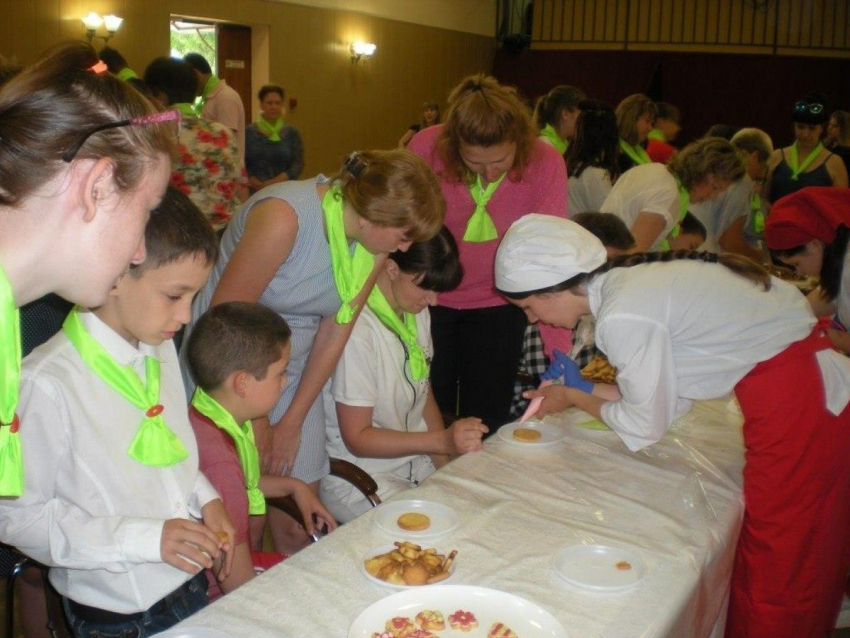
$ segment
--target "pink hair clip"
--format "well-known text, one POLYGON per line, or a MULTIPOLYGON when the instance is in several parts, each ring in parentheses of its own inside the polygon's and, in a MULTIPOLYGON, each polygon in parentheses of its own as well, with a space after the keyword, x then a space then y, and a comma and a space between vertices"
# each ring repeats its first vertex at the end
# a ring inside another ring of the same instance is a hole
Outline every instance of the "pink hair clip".
POLYGON ((98 60, 95 64, 91 66, 88 70, 97 75, 99 75, 108 72, 108 67, 102 60, 98 60))
POLYGON ((130 122, 133 125, 137 125, 154 124, 175 121, 179 124, 182 120, 180 111, 175 109, 169 109, 171 110, 162 111, 148 115, 140 116, 131 119, 130 122))

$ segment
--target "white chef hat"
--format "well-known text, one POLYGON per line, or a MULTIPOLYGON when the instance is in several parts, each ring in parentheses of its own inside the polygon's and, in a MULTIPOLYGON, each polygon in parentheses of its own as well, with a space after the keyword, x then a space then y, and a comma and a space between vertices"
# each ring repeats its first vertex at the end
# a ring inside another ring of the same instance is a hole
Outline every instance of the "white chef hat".
POLYGON ((520 293, 538 290, 559 284, 580 274, 591 272, 606 262, 607 256, 606 250, 598 238, 578 224, 560 217, 538 214, 530 214, 524 216, 512 224, 502 240, 496 254, 495 267, 495 283, 498 290, 508 293, 520 293))

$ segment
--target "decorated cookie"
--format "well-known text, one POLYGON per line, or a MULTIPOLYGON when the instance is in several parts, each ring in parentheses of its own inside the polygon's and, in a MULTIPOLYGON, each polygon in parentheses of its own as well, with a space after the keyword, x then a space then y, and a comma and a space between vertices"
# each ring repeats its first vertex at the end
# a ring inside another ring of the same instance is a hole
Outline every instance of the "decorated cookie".
POLYGON ((462 610, 458 610, 449 615, 448 619, 451 626, 454 629, 466 632, 472 631, 478 627, 478 620, 472 612, 462 610))
POLYGON ((415 618, 415 622, 419 625, 421 629, 433 631, 440 631, 445 629, 445 621, 442 613, 434 610, 422 610, 415 618))

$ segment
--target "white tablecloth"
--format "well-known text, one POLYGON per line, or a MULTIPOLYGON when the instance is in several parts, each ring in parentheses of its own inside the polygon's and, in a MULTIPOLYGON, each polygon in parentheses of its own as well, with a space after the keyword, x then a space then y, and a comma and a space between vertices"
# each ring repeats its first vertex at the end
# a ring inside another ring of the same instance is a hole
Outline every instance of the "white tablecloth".
MULTIPOLYGON (((453 582, 504 590, 535 602, 557 617, 573 638, 707 637, 723 614, 736 541, 742 518, 741 481, 743 450, 739 416, 727 409, 728 399, 697 403, 693 411, 678 421, 659 444, 632 454, 612 432, 591 430, 574 426, 576 414, 546 420, 560 424, 569 433, 564 443, 549 448, 524 449, 492 437, 481 452, 458 458, 404 498, 424 499, 448 504, 460 514, 461 523, 454 535, 436 545, 459 550, 453 582), (620 594, 589 594, 565 584, 550 567, 557 550, 574 544, 601 544, 638 550, 649 568, 645 577, 632 589, 620 594)), ((373 525, 373 511, 352 522, 179 625, 212 627, 238 638, 343 638, 359 612, 394 591, 368 582, 359 569, 363 554, 389 540, 373 525)))

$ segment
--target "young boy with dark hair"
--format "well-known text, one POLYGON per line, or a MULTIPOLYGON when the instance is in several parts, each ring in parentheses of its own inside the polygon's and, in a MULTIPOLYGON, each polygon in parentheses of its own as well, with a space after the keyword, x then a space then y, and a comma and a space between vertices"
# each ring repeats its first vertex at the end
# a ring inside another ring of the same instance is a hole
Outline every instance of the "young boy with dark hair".
MULTIPOLYGON (((189 370, 197 386, 191 402, 190 420, 198 442, 201 470, 222 495, 229 515, 236 529, 234 541, 234 564, 230 575, 219 582, 221 591, 227 593, 254 577, 251 550, 251 529, 259 538, 265 521, 265 497, 293 496, 301 512, 307 536, 313 533, 315 516, 333 530, 337 523, 307 484, 295 478, 277 475, 261 475, 258 454, 250 420, 267 415, 277 401, 286 383, 286 370, 289 360, 291 331, 285 320, 272 310, 260 304, 243 302, 228 302, 213 307, 201 316, 190 335, 186 347, 189 370)), ((219 594, 214 580, 210 578, 212 598, 219 594)))
POLYGON ((76 636, 115 635, 151 636, 168 628, 207 604, 207 587, 202 568, 215 566, 223 578, 230 572, 232 527, 221 499, 199 470, 197 447, 185 410, 186 398, 172 336, 189 320, 192 298, 206 280, 217 255, 216 237, 200 211, 178 190, 170 187, 158 208, 152 212, 145 234, 147 259, 119 277, 103 306, 88 310, 76 307, 64 322, 62 331, 27 357, 23 364, 20 403, 26 474, 24 496, 0 501, 0 537, 50 568, 50 580, 63 599, 69 623, 76 636))

